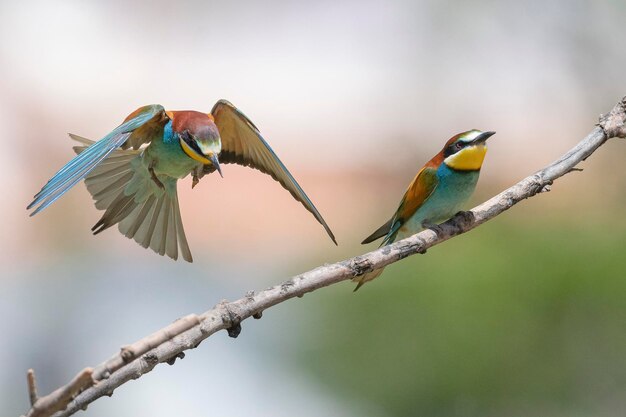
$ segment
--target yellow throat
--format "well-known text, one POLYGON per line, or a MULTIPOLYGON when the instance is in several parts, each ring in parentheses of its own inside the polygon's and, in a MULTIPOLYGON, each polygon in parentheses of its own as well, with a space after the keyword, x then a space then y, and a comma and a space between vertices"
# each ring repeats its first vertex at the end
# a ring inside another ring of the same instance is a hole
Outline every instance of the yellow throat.
POLYGON ((487 147, 483 144, 472 146, 465 148, 458 152, 446 158, 444 162, 447 166, 455 170, 466 171, 479 170, 481 167, 487 151, 487 147))
POLYGON ((182 140, 181 139, 180 143, 183 150, 189 157, 201 163, 206 165, 211 164, 211 161, 202 155, 199 154, 194 150, 186 143, 182 140))

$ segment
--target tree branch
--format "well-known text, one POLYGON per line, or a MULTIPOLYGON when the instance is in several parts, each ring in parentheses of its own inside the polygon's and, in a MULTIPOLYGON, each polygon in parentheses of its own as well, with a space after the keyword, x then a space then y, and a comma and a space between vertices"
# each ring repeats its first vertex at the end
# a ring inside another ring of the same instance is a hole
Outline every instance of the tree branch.
POLYGON ((201 315, 192 314, 176 321, 170 325, 128 346, 122 347, 120 352, 93 369, 87 368, 80 373, 69 383, 44 397, 37 397, 34 374, 29 370, 28 383, 32 406, 25 417, 61 417, 70 416, 104 395, 111 396, 116 388, 151 371, 159 362, 173 364, 177 358, 184 358, 184 350, 193 349, 214 333, 226 329, 230 337, 237 337, 241 329, 240 322, 250 317, 259 318, 264 310, 288 300, 336 283, 347 280, 398 261, 411 255, 425 252, 429 248, 470 230, 504 212, 522 200, 547 191, 554 180, 570 172, 579 170, 576 165, 587 158, 607 140, 614 137, 626 138, 626 96, 608 114, 601 116, 599 124, 582 141, 556 161, 468 212, 462 212, 433 230, 429 229, 380 249, 336 263, 319 267, 296 276, 280 284, 256 293, 250 291, 244 298, 231 302, 223 301, 201 315))

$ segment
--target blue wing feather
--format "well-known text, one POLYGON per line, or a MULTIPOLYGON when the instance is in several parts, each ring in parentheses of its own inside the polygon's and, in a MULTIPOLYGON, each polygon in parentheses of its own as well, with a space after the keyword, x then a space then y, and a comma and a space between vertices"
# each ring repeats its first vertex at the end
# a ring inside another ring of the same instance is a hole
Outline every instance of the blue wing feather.
POLYGON ((87 148, 57 172, 35 196, 33 200, 26 209, 37 208, 29 215, 33 216, 53 203, 66 192, 84 178, 115 149, 123 145, 134 130, 144 125, 165 109, 159 105, 151 105, 144 108, 138 115, 123 123, 103 138, 87 148))

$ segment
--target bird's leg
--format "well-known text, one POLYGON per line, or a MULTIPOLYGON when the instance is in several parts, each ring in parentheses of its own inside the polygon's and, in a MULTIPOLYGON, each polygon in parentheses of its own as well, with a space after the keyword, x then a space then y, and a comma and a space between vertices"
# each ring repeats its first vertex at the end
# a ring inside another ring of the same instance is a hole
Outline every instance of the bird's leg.
POLYGON ((192 189, 198 184, 200 180, 204 175, 203 166, 200 166, 192 171, 192 179, 193 177, 192 184, 192 189))
POLYGON ((154 165, 155 165, 154 161, 152 161, 149 166, 148 169, 152 179, 159 188, 164 189, 165 187, 163 183, 159 180, 155 172, 154 171, 154 165))

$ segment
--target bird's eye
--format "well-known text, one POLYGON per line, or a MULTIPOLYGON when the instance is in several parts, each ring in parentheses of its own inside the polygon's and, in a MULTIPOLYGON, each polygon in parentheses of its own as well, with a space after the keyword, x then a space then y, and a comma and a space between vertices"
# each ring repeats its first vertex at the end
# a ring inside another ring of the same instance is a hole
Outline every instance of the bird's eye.
POLYGON ((460 142, 456 142, 455 147, 456 150, 458 151, 462 149, 463 147, 463 143, 459 141, 460 142))

